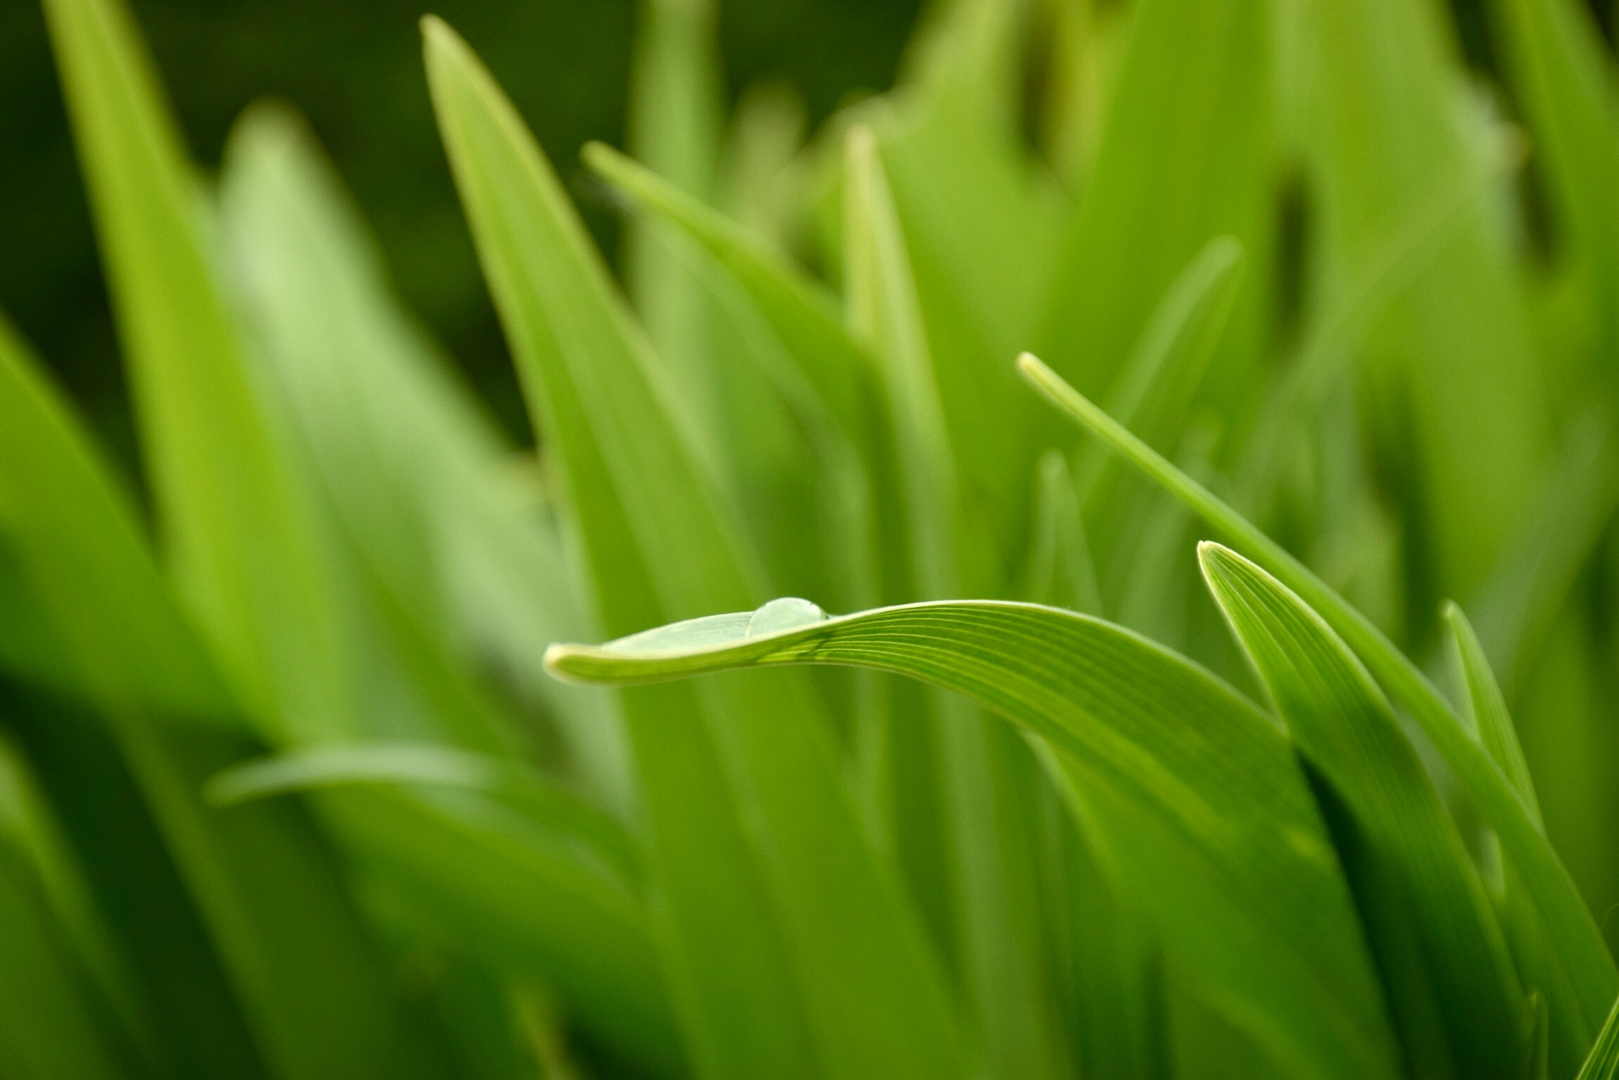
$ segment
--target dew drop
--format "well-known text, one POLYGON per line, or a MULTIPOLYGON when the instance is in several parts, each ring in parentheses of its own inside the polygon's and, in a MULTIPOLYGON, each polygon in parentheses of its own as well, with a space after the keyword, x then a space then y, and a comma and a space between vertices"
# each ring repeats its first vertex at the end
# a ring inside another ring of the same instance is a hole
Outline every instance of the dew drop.
POLYGON ((754 612, 746 626, 745 636, 750 637, 776 633, 816 623, 825 619, 826 615, 819 606, 810 601, 795 597, 784 597, 769 601, 754 612))

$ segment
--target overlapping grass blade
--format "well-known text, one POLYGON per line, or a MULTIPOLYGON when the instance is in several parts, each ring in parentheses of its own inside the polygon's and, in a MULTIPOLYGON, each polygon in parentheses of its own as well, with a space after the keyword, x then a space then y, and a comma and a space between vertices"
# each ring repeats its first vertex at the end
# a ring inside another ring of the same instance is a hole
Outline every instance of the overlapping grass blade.
POLYGON ((576 634, 583 623, 555 528, 513 490, 517 463, 421 331, 398 309, 362 227, 307 131, 286 112, 260 107, 243 118, 232 137, 226 158, 222 220, 249 321, 362 570, 380 589, 381 628, 394 627, 407 677, 439 712, 471 714, 449 730, 480 749, 510 745, 513 722, 477 691, 470 665, 492 657, 517 674, 523 688, 540 698, 561 735, 571 772, 601 799, 627 814, 633 801, 621 731, 601 693, 563 693, 538 671, 537 657, 548 643, 576 634))
MULTIPOLYGON (((1589 357, 1599 365, 1609 361, 1619 343, 1619 207, 1619 129, 1613 107, 1613 60, 1589 11, 1565 0, 1496 0, 1486 8, 1503 65, 1535 145, 1535 167, 1548 195, 1560 265, 1579 278, 1590 317, 1589 357)), ((1572 357, 1575 370, 1587 365, 1572 357)))
POLYGON ((1596 925, 1558 859, 1504 773, 1469 735, 1432 683, 1369 622, 1266 535, 1123 428, 1032 356, 1025 355, 1018 362, 1026 378, 1058 407, 1176 497, 1210 526, 1302 598, 1351 648, 1396 705, 1406 711, 1437 748, 1498 835, 1506 858, 1516 867, 1542 921, 1553 957, 1568 975, 1588 1039, 1619 986, 1619 974, 1596 925))
MULTIPOLYGON (((716 27, 717 5, 711 0, 639 0, 627 123, 630 152, 652 171, 700 201, 715 199, 721 138, 723 81, 718 66, 716 27)), ((629 222, 624 273, 631 300, 682 405, 691 411, 695 432, 710 443, 704 448, 714 454, 720 448, 712 443, 721 424, 718 379, 711 347, 710 312, 704 289, 691 264, 687 238, 656 219, 642 218, 629 222)))
POLYGON ((1610 1080, 1619 1075, 1619 999, 1615 1005, 1602 1029, 1588 1058, 1578 1074, 1577 1080, 1610 1080))
POLYGON ((962 601, 908 605, 814 622, 778 633, 746 637, 747 616, 719 616, 666 627, 600 646, 556 646, 548 653, 547 665, 566 677, 626 683, 650 682, 741 666, 804 663, 847 664, 902 674, 962 693, 1047 740, 1090 802, 1132 887, 1151 912, 1173 967, 1296 1076, 1395 1076, 1394 1047, 1348 893, 1322 824, 1285 738, 1272 721, 1205 671, 1127 631, 1058 609, 1004 602, 962 601))
MULTIPOLYGON (((950 893, 951 949, 964 996, 975 1014, 993 1075, 1009 1077, 1056 1077, 1066 1072, 1067 1051, 1051 1006, 1049 948, 1041 938, 1032 832, 1024 793, 1040 785, 1040 771, 1024 745, 1010 732, 955 699, 934 692, 913 716, 897 711, 889 717, 888 798, 898 805, 923 796, 907 787, 935 791, 950 893), (923 777, 928 762, 900 761, 896 725, 921 725, 937 749, 936 774, 923 777)), ((844 184, 845 278, 852 325, 870 343, 884 391, 902 498, 912 577, 904 586, 911 597, 942 598, 958 595, 965 581, 992 577, 965 527, 958 476, 928 334, 906 244, 872 131, 858 126, 849 133, 844 184)), ((925 895, 926 875, 913 872, 913 891, 925 895)))
POLYGON ((1353 653, 1303 601, 1254 564, 1217 544, 1205 541, 1198 554, 1210 588, 1270 694, 1304 760, 1340 854, 1387 991, 1409 1067, 1423 1077, 1516 1077, 1527 1054, 1521 991, 1501 933, 1458 831, 1386 699, 1353 653))
POLYGON ((1055 369, 1090 394, 1102 395, 1125 362, 1138 335, 1174 279, 1212 238, 1227 233, 1241 242, 1248 258, 1247 285, 1236 301, 1231 331, 1217 354, 1207 394, 1233 423, 1241 418, 1242 398, 1254 373, 1265 323, 1263 283, 1272 264, 1273 226, 1267 217, 1273 181, 1272 84, 1269 8, 1251 0, 1214 6, 1179 0, 1148 0, 1133 10, 1128 49, 1105 123, 1095 168, 1049 284, 1043 340, 1055 369))
MULTIPOLYGON (((1545 440, 1549 368, 1538 356, 1523 298, 1514 280, 1505 218, 1486 200, 1474 201, 1426 272, 1411 279, 1360 346, 1361 370, 1378 406, 1372 414, 1382 444, 1408 477, 1409 519, 1424 529, 1407 541, 1432 593, 1413 598, 1425 624, 1444 596, 1469 595, 1490 569, 1511 529, 1528 505, 1545 440)), ((1457 108, 1448 28, 1420 3, 1316 4, 1306 8, 1300 38, 1311 110, 1301 132, 1306 158, 1319 174, 1320 246, 1325 290, 1350 282, 1427 192, 1470 188, 1480 162, 1496 155, 1500 136, 1481 111, 1457 108)))
POLYGON ((142 441, 168 564, 231 684, 269 731, 317 737, 348 730, 353 720, 339 654, 338 629, 326 594, 331 584, 312 535, 309 508, 263 411, 210 266, 197 184, 124 8, 117 0, 47 0, 45 7, 88 184, 140 422, 142 441))
POLYGON ((7 465, 0 472, 0 525, 46 636, 65 658, 117 742, 218 950, 272 1076, 319 1077, 336 1068, 354 1076, 410 1075, 410 1042, 399 1029, 378 959, 335 875, 330 854, 296 812, 258 808, 223 816, 200 802, 202 781, 244 749, 240 739, 225 733, 242 722, 161 730, 167 707, 220 709, 241 716, 205 663, 202 645, 184 640, 186 621, 171 607, 119 497, 86 440, 21 356, 0 353, 0 450, 7 465), (104 565, 115 571, 110 578, 93 571, 104 565))
MULTIPOLYGON (((863 837, 834 769, 827 730, 808 700, 806 683, 747 679, 623 694, 649 837, 648 871, 657 895, 665 957, 696 1069, 710 1077, 964 1075, 967 1062, 948 998, 917 924, 863 837), (767 729, 755 721, 766 711, 776 720, 767 729)), ((665 408, 657 373, 548 165, 511 107, 467 47, 442 22, 425 23, 428 70, 443 134, 486 270, 537 419, 566 480, 567 503, 599 619, 608 629, 633 630, 678 615, 735 606, 758 589, 756 565, 740 548, 665 408)))

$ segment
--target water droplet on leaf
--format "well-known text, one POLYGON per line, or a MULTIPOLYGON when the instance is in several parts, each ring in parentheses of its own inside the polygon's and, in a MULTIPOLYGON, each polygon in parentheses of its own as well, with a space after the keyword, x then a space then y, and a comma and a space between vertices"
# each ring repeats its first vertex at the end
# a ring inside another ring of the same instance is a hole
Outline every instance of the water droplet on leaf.
POLYGON ((769 601, 754 612, 750 619, 744 636, 751 637, 781 632, 816 623, 825 619, 826 615, 819 606, 810 601, 795 597, 784 597, 769 601))

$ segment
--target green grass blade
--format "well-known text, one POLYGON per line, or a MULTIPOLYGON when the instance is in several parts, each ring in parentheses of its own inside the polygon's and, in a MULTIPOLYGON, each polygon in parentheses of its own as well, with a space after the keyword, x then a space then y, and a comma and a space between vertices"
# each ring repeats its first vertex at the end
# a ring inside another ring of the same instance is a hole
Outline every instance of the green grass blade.
POLYGON ((841 324, 834 297, 749 231, 604 144, 591 143, 583 151, 584 162, 637 205, 684 231, 733 277, 755 303, 797 365, 803 377, 849 438, 866 451, 875 433, 875 400, 867 371, 869 361, 841 324))
POLYGON ((1447 627, 1456 665, 1461 676, 1474 727, 1482 744, 1516 790, 1536 825, 1544 827, 1532 779, 1503 694, 1495 679, 1481 643, 1462 609, 1454 604, 1447 604, 1442 617, 1447 627))
MULTIPOLYGON (((223 180, 222 221, 245 311, 362 571, 379 585, 380 620, 400 642, 406 676, 440 712, 488 713, 492 706, 472 687, 466 661, 491 656, 517 674, 523 689, 538 698, 557 727, 573 774, 605 801, 627 813, 634 802, 621 730, 601 693, 563 693, 539 671, 538 657, 549 642, 575 636, 583 624, 556 531, 514 492, 515 459, 428 340, 391 297, 376 251, 312 137, 297 118, 273 107, 257 107, 241 119, 228 144, 223 180)), ((509 741, 509 725, 472 715, 456 727, 472 736, 468 745, 486 749, 509 741)))
POLYGON ((116 1055, 108 1046, 91 1004, 84 999, 70 958, 60 948, 61 927, 56 926, 10 837, 0 837, 0 921, 7 929, 0 937, 0 1070, 14 1080, 43 1080, 68 1076, 90 1080, 115 1080, 132 1074, 118 1064, 116 1055))
POLYGON ((1026 569, 1026 597, 1034 602, 1066 608, 1099 617, 1103 615, 1101 591, 1084 528, 1076 486, 1066 458, 1055 449, 1043 455, 1037 469, 1034 520, 1031 550, 1026 569))
POLYGON ((1082 780, 1135 894, 1148 905, 1173 965, 1198 983, 1283 1066, 1300 1076, 1395 1076, 1394 1048, 1347 889, 1290 746, 1272 720, 1200 668, 1121 628, 1057 609, 1005 602, 961 601, 910 605, 806 623, 795 628, 747 637, 747 615, 692 620, 600 646, 557 646, 548 652, 547 664, 562 677, 638 684, 745 666, 802 663, 846 664, 902 674, 962 693, 1048 741, 1082 780))
POLYGON ((1518 869, 1546 928, 1552 954, 1567 973, 1589 1031, 1596 1031, 1606 1005, 1619 990, 1619 973, 1596 925, 1565 870, 1504 773, 1468 734, 1445 700, 1420 671, 1369 622, 1274 541, 1114 421, 1031 355, 1018 360, 1025 377, 1060 409, 1186 505, 1208 525, 1301 597, 1351 648, 1377 680, 1384 692, 1420 726, 1473 798, 1502 843, 1504 854, 1518 869))
MULTIPOLYGON (((1527 511, 1545 441, 1550 367, 1539 354, 1511 258, 1510 222, 1495 199, 1474 201, 1438 255, 1386 310, 1357 350, 1364 387, 1372 394, 1384 446, 1414 483, 1409 510, 1423 528, 1408 538, 1408 550, 1430 592, 1412 597, 1422 621, 1413 633, 1429 633, 1442 596, 1468 596, 1492 566, 1515 522, 1527 511)), ((1419 3, 1361 3, 1313 5, 1300 22, 1311 111, 1301 133, 1306 161, 1318 177, 1321 271, 1329 296, 1334 284, 1352 282, 1404 220, 1432 191, 1468 189, 1475 181, 1480 161, 1498 156, 1501 136, 1482 111, 1457 108, 1452 30, 1419 3)))
POLYGON ((1619 999, 1615 1004, 1606 1021, 1589 1056, 1579 1072, 1577 1080, 1610 1080, 1619 1075, 1619 999))
POLYGON ((1614 63, 1590 11, 1565 0, 1496 0, 1485 8, 1509 83, 1532 135, 1536 173, 1547 191, 1561 261, 1582 280, 1591 317, 1590 356, 1610 358, 1619 342, 1619 195, 1619 126, 1614 113, 1614 63))
POLYGON ((1410 1069, 1423 1077, 1515 1076, 1526 1047, 1520 1017, 1521 994, 1505 943, 1459 833, 1386 699, 1362 664, 1311 608, 1260 568, 1218 544, 1204 542, 1198 552, 1208 584, 1265 685, 1312 775, 1382 973, 1410 1069))
MULTIPOLYGON (((647 813, 649 875, 658 891, 666 956, 697 1069, 712 1076, 963 1075, 967 1066, 950 1004, 914 917, 868 847, 835 772, 826 727, 806 701, 807 684, 747 679, 622 695, 647 813)), ((736 606, 757 590, 757 572, 714 502, 663 402, 653 366, 543 156, 504 97, 467 47, 441 22, 425 23, 428 70, 441 128, 485 268, 534 411, 564 474, 570 510, 601 623, 622 632, 717 606, 736 606)))
POLYGON ((1269 209, 1272 192, 1272 53, 1269 8, 1252 0, 1212 6, 1184 0, 1152 0, 1133 10, 1128 48, 1104 126, 1094 172, 1068 234, 1047 295, 1043 340, 1054 367, 1087 392, 1100 397, 1121 370, 1141 330, 1175 278, 1213 237, 1228 233, 1242 244, 1248 258, 1247 287, 1239 291, 1229 336, 1219 350, 1205 396, 1219 405, 1229 422, 1238 421, 1265 328, 1265 297, 1259 286, 1269 279, 1272 245, 1269 209))
POLYGON ((170 567, 233 685, 258 719, 275 731, 315 736, 345 730, 351 721, 325 573, 311 539, 309 513, 266 418, 219 293, 203 235, 198 187, 127 13, 118 0, 46 0, 45 8, 88 185, 141 426, 143 445, 170 567))
POLYGON ((0 526, 28 591, 44 614, 47 639, 56 642, 119 744, 220 954, 269 1069, 278 1076, 300 1080, 340 1072, 360 1078, 407 1068, 408 1044, 397 1024, 379 966, 323 845, 297 815, 246 812, 226 818, 203 806, 197 794, 204 779, 242 748, 226 731, 241 724, 190 725, 168 733, 155 724, 169 706, 239 713, 206 663, 201 644, 183 640, 187 628, 146 559, 125 506, 78 428, 21 356, 0 349, 0 447, 7 465, 0 469, 0 526))
MULTIPOLYGON (((723 86, 717 53, 716 30, 717 5, 711 0, 639 0, 627 123, 630 152, 652 171, 704 203, 714 200, 721 137, 723 86)), ((630 297, 681 402, 691 410, 697 432, 708 438, 720 421, 718 374, 711 347, 710 312, 702 286, 692 266, 686 237, 655 219, 640 218, 629 222, 624 274, 630 297)))
POLYGON ((5 619, 0 619, 3 665, 12 673, 71 697, 95 699, 99 693, 142 704, 168 716, 210 723, 237 723, 234 705, 157 569, 132 503, 38 373, 38 363, 0 315, 0 453, 11 466, 0 469, 0 509, 7 569, 32 578, 32 583, 6 577, 5 619), (30 597, 44 604, 29 614, 30 597))
MULTIPOLYGON (((919 781, 937 793, 953 925, 951 947, 963 993, 976 1017, 992 1074, 1007 1077, 1055 1077, 1067 1072, 1067 1054, 1050 1001, 1049 947, 1041 938, 1031 829, 1020 794, 1041 783, 1038 766, 1018 737, 954 699, 935 693, 921 703, 927 711, 913 720, 927 726, 938 748, 937 774, 923 780, 918 763, 890 762, 895 801, 907 801, 906 783, 919 781)), ((966 536, 953 450, 909 254, 874 136, 868 127, 850 131, 846 148, 845 279, 852 323, 871 345, 887 400, 913 574, 908 595, 937 599, 959 595, 965 581, 990 578, 966 536)), ((912 889, 922 895, 927 880, 913 873, 912 889)), ((887 723, 900 725, 912 719, 895 713, 887 723)))
POLYGON ((203 791, 207 799, 223 807, 252 799, 300 791, 352 785, 417 785, 476 791, 509 805, 516 811, 585 850, 632 885, 640 881, 639 846, 616 820, 573 796, 540 773, 505 760, 453 750, 436 744, 374 743, 306 749, 243 763, 213 777, 203 791))

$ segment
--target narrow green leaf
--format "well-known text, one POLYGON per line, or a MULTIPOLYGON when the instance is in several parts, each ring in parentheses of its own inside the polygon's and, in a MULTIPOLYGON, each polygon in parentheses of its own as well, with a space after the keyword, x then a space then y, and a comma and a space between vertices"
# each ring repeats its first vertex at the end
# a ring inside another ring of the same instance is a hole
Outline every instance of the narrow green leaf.
POLYGON ((1578 1074, 1577 1080, 1610 1080, 1619 1075, 1619 999, 1615 1004, 1606 1021, 1588 1058, 1578 1074))
MULTIPOLYGON (((458 735, 468 747, 494 751, 510 742, 510 727, 478 690, 466 661, 494 657, 542 701, 561 733, 571 772, 606 802, 628 815, 634 802, 622 732, 601 693, 564 693, 538 670, 545 645, 577 634, 583 623, 555 528, 513 492, 514 458, 430 342, 390 295, 379 257, 309 132, 294 115, 261 105, 244 114, 227 146, 222 195, 222 224, 247 316, 341 526, 355 548, 356 578, 379 586, 373 634, 393 637, 404 672, 430 710, 451 721, 443 735, 458 735)), ((383 708, 399 710, 392 687, 383 708)))
POLYGON ((1132 10, 1128 48, 1103 128, 1094 173, 1063 242, 1063 252, 1050 281, 1043 339, 1054 366, 1071 382, 1098 396, 1116 379, 1141 330, 1175 278, 1213 237, 1228 233, 1241 243, 1248 257, 1247 285, 1236 298, 1230 334, 1220 347, 1206 396, 1218 403, 1229 422, 1238 421, 1266 325, 1264 292, 1272 256, 1272 51, 1269 8, 1252 0, 1211 6, 1186 0, 1151 0, 1132 10))
POLYGON ((1619 342, 1619 199, 1619 126, 1614 113, 1613 59, 1590 10, 1566 0, 1496 0, 1485 8, 1513 93, 1532 134, 1535 170, 1547 193, 1559 261, 1579 277, 1590 312, 1589 356, 1600 364, 1612 357, 1619 342))
MULTIPOLYGON (((717 1077, 964 1075, 968 1068, 950 1003, 913 915, 868 845, 837 777, 826 728, 797 679, 748 679, 624 693, 623 702, 642 790, 661 941, 696 1068, 717 1077)), ((510 105, 464 43, 441 22, 424 23, 430 83, 449 156, 533 411, 563 473, 571 521, 602 625, 623 632, 718 606, 737 607, 758 590, 756 565, 739 546, 670 417, 653 365, 547 163, 510 105)))
POLYGON ((197 185, 145 54, 120 0, 46 0, 44 5, 88 185, 134 395, 166 555, 181 590, 240 697, 269 731, 315 737, 349 729, 352 720, 326 575, 312 538, 310 512, 267 420, 230 323, 205 247, 197 185))
POLYGON ((1455 653, 1455 660, 1465 688, 1473 727, 1485 748, 1516 790, 1537 827, 1544 827, 1532 779, 1503 694, 1495 679, 1481 644, 1463 610, 1455 604, 1446 604, 1443 615, 1455 653))
POLYGON ((1310 607, 1259 567, 1215 543, 1203 542, 1198 553, 1206 580, 1271 696, 1310 772, 1357 901, 1391 1003, 1409 1067, 1421 1077, 1515 1076, 1526 1045, 1519 1021, 1521 994, 1503 938, 1458 831, 1388 703, 1361 662, 1310 607))
POLYGON ((547 665, 562 677, 635 684, 746 666, 803 663, 847 664, 910 676, 965 695, 1047 741, 1094 807, 1133 892, 1150 910, 1172 964, 1296 1076, 1393 1077, 1395 1053, 1372 970, 1337 862, 1288 741, 1268 717, 1200 668, 1125 630, 1062 610, 1007 602, 957 601, 910 605, 818 621, 772 634, 746 637, 747 615, 719 616, 678 624, 599 646, 557 646, 548 651, 547 665))
POLYGON ((380 966, 322 844, 298 815, 247 810, 225 817, 202 805, 197 793, 204 779, 241 751, 240 739, 226 734, 242 714, 213 672, 143 552, 126 504, 107 478, 86 438, 26 362, 0 345, 0 528, 48 640, 55 644, 119 745, 221 956, 270 1073, 295 1080, 339 1073, 350 1076, 413 1075, 409 1040, 398 1024, 380 966), (173 706, 175 718, 222 712, 228 723, 159 728, 173 706))
MULTIPOLYGON (((721 139, 723 86, 718 67, 715 0, 639 0, 627 122, 630 153, 677 188, 706 203, 714 199, 721 139)), ((631 220, 626 248, 626 284, 641 321, 682 405, 691 410, 695 431, 706 440, 719 428, 718 379, 711 347, 708 304, 687 252, 688 239, 655 219, 631 220)))
POLYGON ((280 794, 336 786, 390 784, 454 788, 480 792, 511 805, 518 812, 582 846, 632 884, 640 879, 638 846, 614 819, 573 797, 538 772, 498 758, 452 750, 436 744, 374 743, 306 749, 237 765, 213 777, 203 791, 206 798, 221 806, 280 794))
POLYGON ((0 315, 0 458, 12 464, 0 470, 0 563, 8 568, 0 592, 5 613, 0 619, 0 661, 10 672, 72 697, 104 695, 141 704, 167 716, 206 722, 238 723, 234 705, 158 571, 130 500, 40 376, 38 363, 0 315))
POLYGON ((1026 596, 1034 602, 1066 608, 1099 617, 1103 615, 1101 593, 1085 532, 1074 480, 1065 457, 1053 449, 1042 456, 1037 472, 1032 546, 1027 569, 1026 596))
POLYGON ((1568 974, 1589 1032, 1597 1029, 1606 1004, 1619 989, 1619 975, 1595 923, 1563 867, 1504 773, 1469 735, 1437 690, 1376 628, 1281 547, 1117 423, 1032 356, 1025 354, 1018 362, 1025 377, 1056 406, 1173 495, 1213 528, 1301 597, 1344 640, 1377 679, 1384 692, 1417 723, 1448 763, 1499 837, 1506 857, 1517 867, 1545 926, 1553 956, 1568 974))

